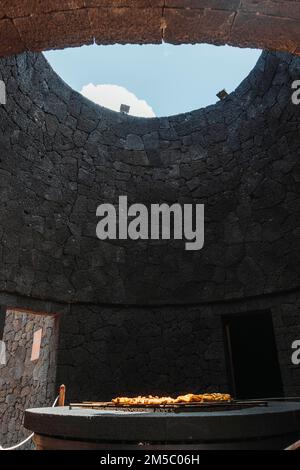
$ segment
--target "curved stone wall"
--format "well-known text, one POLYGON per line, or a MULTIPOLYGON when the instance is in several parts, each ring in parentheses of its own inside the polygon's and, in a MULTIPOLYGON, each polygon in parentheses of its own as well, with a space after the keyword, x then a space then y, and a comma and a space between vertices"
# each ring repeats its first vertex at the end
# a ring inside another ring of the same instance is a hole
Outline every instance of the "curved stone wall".
POLYGON ((0 75, 7 85, 7 104, 0 107, 0 160, 1 240, 0 291, 39 299, 68 302, 146 305, 209 302, 281 292, 299 287, 299 177, 299 139, 300 108, 291 102, 291 83, 300 76, 300 59, 284 53, 263 53, 255 69, 232 95, 213 106, 186 114, 162 119, 140 119, 113 112, 93 104, 69 88, 51 69, 41 54, 27 53, 1 60, 0 75), (96 238, 96 208, 101 203, 108 202, 117 204, 119 195, 127 195, 129 203, 205 203, 205 245, 201 251, 185 251, 183 241, 101 241, 96 238))
MULTIPOLYGON (((300 368, 291 362, 292 351, 291 346, 295 339, 300 338, 300 291, 288 294, 207 305, 150 307, 90 306, 72 306, 69 313, 61 317, 57 383, 65 383, 67 387, 67 399, 71 402, 83 400, 109 400, 117 396, 136 396, 140 394, 177 395, 190 392, 199 393, 204 391, 217 392, 229 392, 235 396, 226 349, 226 339, 223 326, 223 320, 228 315, 244 315, 269 311, 271 315, 276 341, 277 353, 284 392, 286 397, 300 396, 300 368)), ((253 368, 248 372, 254 384, 258 382, 255 369, 257 363, 253 362, 253 368)), ((256 338, 253 336, 253 350, 256 346, 256 338)), ((258 322, 257 327, 258 333, 260 326, 258 322)), ((266 350, 270 346, 266 342, 266 350)))
MULTIPOLYGON (((292 104, 292 81, 300 79, 300 59, 286 53, 264 52, 255 68, 235 92, 216 105, 186 114, 158 119, 141 119, 118 114, 93 104, 72 90, 55 74, 42 55, 37 53, 10 54, 93 42, 109 44, 116 42, 155 43, 211 42, 261 47, 298 53, 300 10, 297 1, 283 1, 145 0, 114 2, 104 0, 48 1, 47 11, 38 1, 23 2, 13 0, 0 7, 0 55, 11 55, 0 60, 0 77, 6 84, 7 104, 0 107, 0 295, 1 315, 7 310, 22 309, 60 315, 59 344, 51 347, 53 355, 48 373, 52 385, 42 397, 33 396, 29 406, 43 405, 55 398, 52 380, 67 384, 67 401, 108 399, 121 394, 175 394, 202 391, 234 392, 224 333, 224 320, 229 316, 269 312, 272 321, 281 378, 285 396, 300 396, 300 369, 291 359, 292 344, 300 335, 300 257, 299 253, 300 179, 299 147, 300 107, 292 104), (185 251, 183 241, 101 241, 96 238, 96 207, 102 203, 117 203, 120 195, 127 195, 129 203, 205 203, 205 244, 201 251, 185 251)), ((1 443, 14 443, 24 431, 20 428, 23 408, 29 403, 22 395, 16 417, 17 434, 8 425, 14 389, 21 390, 23 376, 18 376, 12 389, 9 382, 0 392, 5 419, 2 432, 10 432, 1 443)), ((34 370, 44 371, 46 364, 42 355, 34 370)), ((25 343, 30 350, 32 344, 33 323, 25 343)), ((254 363, 249 373, 253 384, 257 382, 254 363)), ((43 372, 36 382, 45 389, 43 372)), ((21 334, 19 330, 11 339, 16 343, 21 334)))
POLYGON ((93 43, 104 44, 123 43, 157 43, 168 42, 177 44, 207 42, 215 44, 230 44, 242 47, 255 47, 299 53, 299 38, 300 7, 299 2, 292 0, 123 0, 54 0, 43 2, 36 0, 10 0, 0 5, 0 55, 8 55, 29 50, 34 51, 93 43))

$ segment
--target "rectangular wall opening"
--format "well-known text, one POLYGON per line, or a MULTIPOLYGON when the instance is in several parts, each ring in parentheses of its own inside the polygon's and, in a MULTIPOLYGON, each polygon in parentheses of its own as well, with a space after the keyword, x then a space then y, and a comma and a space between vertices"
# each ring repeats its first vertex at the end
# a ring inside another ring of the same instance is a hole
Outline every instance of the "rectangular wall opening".
POLYGON ((243 314, 223 316, 223 322, 226 351, 227 365, 232 392, 236 399, 247 399, 280 397, 284 396, 273 325, 272 316, 270 311, 262 311, 243 314))

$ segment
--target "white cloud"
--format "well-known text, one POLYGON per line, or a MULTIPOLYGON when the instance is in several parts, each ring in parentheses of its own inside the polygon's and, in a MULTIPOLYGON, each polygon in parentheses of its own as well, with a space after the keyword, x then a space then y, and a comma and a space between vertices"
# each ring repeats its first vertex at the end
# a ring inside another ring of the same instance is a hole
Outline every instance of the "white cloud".
POLYGON ((136 97, 135 94, 123 87, 116 85, 104 84, 95 85, 91 83, 84 86, 81 91, 81 94, 92 101, 100 105, 115 111, 119 111, 121 103, 130 106, 130 115, 141 117, 155 117, 155 114, 152 108, 145 100, 141 100, 136 97))

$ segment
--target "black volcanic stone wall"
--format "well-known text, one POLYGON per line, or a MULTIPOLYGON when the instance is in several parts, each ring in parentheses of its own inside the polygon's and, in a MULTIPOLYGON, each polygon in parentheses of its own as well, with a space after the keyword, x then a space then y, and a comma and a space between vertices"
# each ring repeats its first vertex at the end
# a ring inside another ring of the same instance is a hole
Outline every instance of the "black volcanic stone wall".
POLYGON ((263 53, 254 71, 228 99, 208 108, 171 118, 152 119, 133 118, 112 112, 94 105, 67 87, 51 70, 41 54, 26 54, 1 60, 0 77, 7 83, 8 105, 0 107, 0 193, 1 241, 0 290, 55 301, 126 304, 183 303, 222 300, 282 291, 299 286, 299 174, 299 108, 291 103, 291 82, 300 76, 300 60, 288 54, 263 53), (129 241, 101 242, 96 237, 96 207, 103 202, 117 203, 119 195, 127 195, 130 203, 172 202, 204 203, 206 208, 205 248, 197 252, 186 252, 182 241, 129 241))
POLYGON ((59 354, 58 381, 66 384, 70 401, 81 399, 110 400, 113 396, 144 394, 179 394, 191 390, 200 392, 204 389, 214 391, 228 389, 227 384, 222 337, 222 326, 220 320, 212 311, 210 307, 204 308, 166 307, 158 310, 154 308, 141 309, 123 308, 118 307, 112 308, 91 306, 86 308, 74 307, 70 316, 65 317, 65 325, 61 326, 61 341, 59 354))
POLYGON ((7 85, 7 104, 0 107, 0 305, 61 313, 57 384, 66 382, 69 400, 107 399, 122 393, 172 393, 201 390, 228 391, 221 315, 271 309, 285 393, 291 395, 300 394, 299 368, 291 365, 291 343, 300 337, 299 303, 300 279, 299 223, 300 217, 300 173, 299 150, 300 107, 291 103, 291 83, 300 77, 300 59, 287 54, 263 53, 255 68, 237 90, 225 100, 207 108, 178 116, 156 119, 141 119, 115 113, 93 104, 70 89, 51 69, 42 55, 29 53, 0 60, 0 77, 7 85), (103 202, 117 203, 120 195, 127 195, 130 203, 205 203, 205 244, 203 250, 196 252, 185 251, 183 241, 99 241, 96 237, 96 207, 103 202))
MULTIPOLYGON (((177 394, 208 391, 232 392, 227 373, 222 319, 224 315, 249 313, 269 310, 272 315, 278 355, 285 396, 296 397, 300 395, 300 367, 292 364, 292 343, 300 337, 300 291, 289 294, 208 305, 136 308, 125 307, 75 306, 62 318, 58 366, 58 383, 66 383, 68 400, 109 400, 115 396, 143 394, 177 394)), ((255 348, 255 337, 252 342, 255 348)))

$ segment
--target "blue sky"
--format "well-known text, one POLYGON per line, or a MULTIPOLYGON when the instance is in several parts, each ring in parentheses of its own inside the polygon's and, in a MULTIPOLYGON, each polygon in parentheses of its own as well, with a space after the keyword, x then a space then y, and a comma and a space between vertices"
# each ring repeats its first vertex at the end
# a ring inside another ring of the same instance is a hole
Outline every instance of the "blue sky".
POLYGON ((122 101, 136 99, 129 95, 127 99, 126 90, 132 93, 140 100, 146 101, 142 106, 142 114, 147 107, 157 116, 163 116, 176 114, 209 105, 217 101, 216 93, 224 88, 229 92, 233 91, 248 74, 255 64, 260 54, 258 50, 233 48, 228 46, 196 45, 187 45, 175 46, 164 44, 163 45, 89 46, 46 52, 45 54, 54 69, 71 87, 80 92, 85 85, 92 84, 83 91, 85 95, 109 107, 111 98, 115 102, 118 98, 122 101), (95 87, 95 85, 115 85, 126 88, 125 92, 115 87, 95 87))

